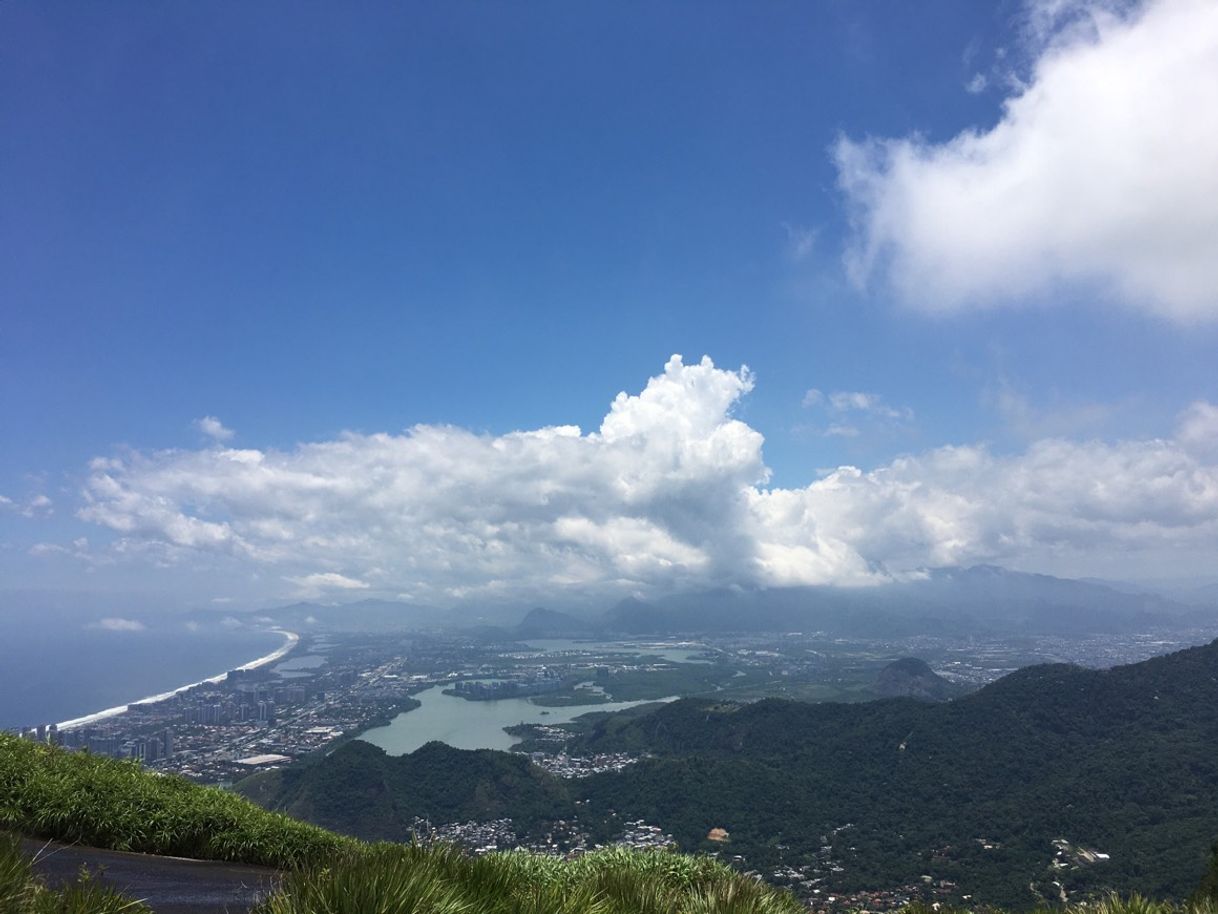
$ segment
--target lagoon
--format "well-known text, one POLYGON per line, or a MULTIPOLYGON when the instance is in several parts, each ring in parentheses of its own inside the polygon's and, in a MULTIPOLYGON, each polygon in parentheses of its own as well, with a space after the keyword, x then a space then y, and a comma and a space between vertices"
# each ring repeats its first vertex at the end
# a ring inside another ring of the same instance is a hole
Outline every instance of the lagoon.
POLYGON ((327 658, 319 654, 312 653, 294 657, 277 664, 272 670, 284 679, 299 678, 313 676, 313 671, 327 662, 327 658))
POLYGON ((443 693, 452 684, 436 685, 415 695, 422 706, 399 715, 387 725, 366 731, 359 738, 382 748, 391 755, 407 754, 432 741, 440 741, 457 748, 509 750, 519 739, 506 733, 502 728, 522 723, 547 724, 566 723, 585 713, 600 711, 616 711, 648 703, 644 701, 627 701, 560 707, 545 707, 533 704, 528 698, 513 698, 485 701, 471 701, 443 693))

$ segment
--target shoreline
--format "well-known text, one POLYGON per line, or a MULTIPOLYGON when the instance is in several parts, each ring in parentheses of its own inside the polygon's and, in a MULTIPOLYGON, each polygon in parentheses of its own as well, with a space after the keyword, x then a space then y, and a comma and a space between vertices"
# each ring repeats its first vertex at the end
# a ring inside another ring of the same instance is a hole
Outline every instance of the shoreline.
POLYGON ((286 655, 299 643, 300 637, 297 633, 282 629, 270 629, 286 638, 285 643, 269 654, 214 676, 167 691, 56 724, 59 731, 73 729, 117 716, 125 712, 132 706, 157 703, 201 685, 217 683, 224 680, 230 671, 235 670, 243 671, 255 669, 273 663, 286 655))

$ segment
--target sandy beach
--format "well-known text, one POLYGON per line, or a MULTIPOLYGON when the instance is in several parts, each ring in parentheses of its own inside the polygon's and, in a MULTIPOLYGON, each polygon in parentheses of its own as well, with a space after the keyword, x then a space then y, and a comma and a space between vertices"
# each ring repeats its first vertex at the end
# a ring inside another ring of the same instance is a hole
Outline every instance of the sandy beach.
MULTIPOLYGON (((132 706, 159 702, 200 685, 220 682, 227 676, 229 669, 216 675, 196 682, 187 684, 170 691, 143 698, 81 717, 58 723, 58 730, 74 729, 125 713, 132 706)), ((285 643, 273 652, 233 669, 242 670, 251 670, 276 662, 290 652, 300 640, 297 633, 281 629, 272 630, 285 637, 285 643)))

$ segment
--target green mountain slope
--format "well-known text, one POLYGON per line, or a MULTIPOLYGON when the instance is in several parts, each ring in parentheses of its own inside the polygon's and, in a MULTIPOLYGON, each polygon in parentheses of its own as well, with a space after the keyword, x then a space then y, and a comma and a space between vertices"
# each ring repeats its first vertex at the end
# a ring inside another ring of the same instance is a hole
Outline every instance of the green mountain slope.
POLYGON ((650 756, 622 772, 559 782, 517 756, 488 751, 468 752, 433 744, 407 757, 390 757, 374 747, 352 742, 318 764, 295 767, 241 784, 241 791, 267 805, 347 833, 369 837, 405 837, 416 815, 437 823, 511 817, 518 834, 539 833, 551 819, 576 817, 593 840, 606 841, 640 818, 675 836, 683 850, 725 850, 705 839, 713 827, 730 831, 730 853, 763 872, 792 867, 830 893, 918 885, 925 876, 956 883, 958 897, 1022 908, 1059 895, 1058 881, 1073 899, 1110 888, 1178 899, 1190 894, 1204 870, 1218 821, 1218 650, 1217 643, 1105 672, 1053 665, 1023 669, 971 695, 942 705, 895 698, 864 704, 810 704, 772 699, 749 704, 695 700, 676 701, 645 714, 604 715, 568 749, 574 754, 621 751, 650 756), (1091 858, 1077 847, 1110 856, 1091 858))
POLYGON ((936 674, 926 662, 916 658, 909 657, 896 660, 881 670, 872 689, 879 698, 907 697, 930 701, 945 701, 964 694, 966 689, 936 674))
POLYGON ((1196 884, 1218 823, 1218 650, 1218 643, 1104 672, 1048 665, 1022 670, 956 702, 937 706, 898 698, 861 705, 809 705, 772 699, 745 706, 691 700, 676 702, 630 721, 603 720, 573 751, 644 751, 658 755, 618 775, 593 777, 580 788, 596 809, 611 805, 623 817, 644 817, 672 832, 685 847, 697 846, 712 825, 729 829, 734 849, 759 866, 804 861, 834 828, 852 825, 835 847, 845 871, 829 880, 841 890, 910 883, 927 874, 959 883, 962 892, 993 903, 1026 904, 1035 900, 1027 885, 1053 875, 1075 891, 1101 886, 1183 898, 1196 884), (1049 874, 1056 837, 1110 854, 1112 861, 1049 874))
POLYGON ((1213 847, 1210 866, 1193 896, 1193 900, 1198 903, 1209 903, 1218 907, 1218 842, 1213 847))
POLYGON ((334 830, 366 839, 409 840, 415 816, 441 822, 510 818, 524 825, 573 816, 574 806, 565 784, 529 763, 526 757, 488 750, 459 750, 437 742, 429 743, 410 755, 392 756, 367 743, 354 740, 312 765, 299 765, 249 778, 236 785, 237 792, 268 807, 334 830))
MULTIPOLYGON (((299 870, 259 914, 343 914, 376 910, 466 910, 489 914, 669 914, 795 914, 799 904, 709 859, 614 849, 569 862, 527 854, 493 855, 474 860, 451 849, 362 844, 263 810, 222 791, 144 772, 136 764, 92 757, 0 735, 0 830, 110 847, 275 865, 299 870)), ((1026 808, 1024 827, 999 849, 965 848, 920 858, 925 870, 951 869, 962 883, 990 878, 998 889, 1027 877, 1018 850, 1050 815, 1081 830, 1088 828, 1077 808, 1108 801, 1116 820, 1139 825, 1142 849, 1107 845, 1114 858, 1105 877, 1109 883, 1183 884, 1185 895, 1203 870, 1188 838, 1168 854, 1160 849, 1182 835, 1181 826, 1213 821, 1212 781, 1199 761, 1213 742, 1192 750, 1181 732, 1179 713, 1192 707, 1203 727, 1212 727, 1213 703, 1198 707, 1193 702, 1212 698, 1215 645, 1103 675, 1052 667, 1027 672, 986 691, 1012 708, 996 727, 1022 720, 1027 731, 1013 733, 1014 741, 1064 724, 1061 707, 1025 705, 1029 694, 1045 699, 1050 687, 1097 710, 1087 732, 1109 727, 1115 732, 1112 756, 1129 752, 1112 718, 1121 713, 1146 731, 1147 747, 1163 764, 1164 784, 1125 784, 1126 804, 1114 799, 1113 785, 1058 799, 1059 810, 1047 812, 1026 808), (1175 759, 1180 752, 1199 780, 1148 823, 1140 821, 1146 797, 1179 790, 1175 759)), ((799 782, 788 775, 830 748, 817 735, 786 771, 768 759, 762 739, 793 719, 791 703, 767 702, 741 709, 687 701, 678 709, 635 721, 595 738, 650 738, 666 755, 639 766, 643 775, 576 782, 598 797, 616 779, 612 801, 621 813, 631 801, 651 803, 664 815, 713 817, 732 828, 732 845, 741 847, 749 827, 723 815, 778 816, 768 826, 794 838, 810 830, 802 817, 811 798, 774 793, 799 782), (701 741, 671 733, 689 729, 701 718, 701 741), (692 741, 719 748, 686 755, 692 741), (700 796, 712 805, 704 811, 687 809, 700 796), (669 791, 665 796, 646 796, 652 786, 669 791), (652 736, 631 731, 645 723, 652 736)), ((425 747, 400 769, 381 752, 353 744, 335 767, 313 766, 314 791, 379 764, 391 789, 395 778, 419 781, 402 794, 404 802, 430 804, 436 816, 461 818, 489 792, 565 810, 567 799, 554 781, 504 754, 425 747)), ((903 812, 903 832, 951 842, 951 803, 933 809, 907 775, 920 766, 909 764, 886 783, 889 797, 903 812)), ((11 848, 0 856, 0 911, 92 911, 62 904, 69 894, 46 893, 29 875, 11 848)), ((862 806, 866 792, 839 799, 824 789, 816 802, 852 808, 854 825, 828 837, 855 850, 841 857, 864 875, 855 858, 873 849, 875 831, 861 816, 886 812, 862 806)), ((1012 798, 971 798, 998 822, 1003 804, 1047 789, 1043 775, 998 766, 1012 798)), ((888 727, 909 722, 910 709, 940 712, 942 707, 895 700, 871 706, 878 720, 855 724, 854 735, 888 737, 888 727)), ((1169 914, 1173 909, 1134 902, 1101 907, 1112 914, 1169 914)), ((949 802, 959 802, 956 768, 940 765, 940 790, 949 802)), ((933 746, 934 727, 926 725, 895 752, 916 760, 915 737, 933 746)), ((1052 737, 1031 741, 1027 759, 1044 766, 1052 737)), ((1212 897, 1218 882, 1217 859, 1196 898, 1212 897)), ((376 781, 349 781, 347 802, 376 781)), ((958 713, 975 716, 988 707, 979 700, 958 713)), ((1104 771, 1092 771, 1082 762, 1085 775, 1102 784, 1104 771)), ((829 707, 820 720, 833 720, 843 709, 829 707)), ((1057 874, 1066 882, 1077 878, 1068 866, 1057 874)), ((949 762, 976 746, 955 748, 949 762)), ((1026 895, 1015 898, 1016 907, 1030 907, 1026 895)), ((1104 820, 1092 807, 1086 816, 1104 820)))
POLYGON ((586 855, 575 861, 526 853, 494 854, 474 859, 449 846, 364 844, 265 810, 223 791, 143 771, 139 765, 67 751, 0 734, 0 912, 11 914, 138 914, 147 908, 84 880, 57 891, 46 888, 34 875, 10 832, 102 847, 272 865, 288 871, 281 889, 256 908, 257 914, 368 914, 377 910, 463 914, 798 914, 802 907, 790 895, 768 888, 716 861, 659 851, 646 853, 616 848, 586 855))

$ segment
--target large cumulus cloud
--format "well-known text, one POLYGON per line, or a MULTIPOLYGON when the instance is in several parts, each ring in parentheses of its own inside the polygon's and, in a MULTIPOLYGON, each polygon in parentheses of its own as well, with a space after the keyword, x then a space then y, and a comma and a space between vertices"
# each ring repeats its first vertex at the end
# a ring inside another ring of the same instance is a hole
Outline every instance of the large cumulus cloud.
POLYGON ((882 272, 903 297, 921 308, 950 310, 1004 302, 1053 299, 1070 289, 1185 321, 1218 319, 1218 48, 1218 5, 1211 0, 1146 0, 1142 4, 1097 0, 1031 0, 1032 19, 1041 43, 1030 77, 1005 102, 1000 120, 991 128, 967 131, 941 144, 920 138, 841 140, 835 151, 840 183, 853 209, 857 232, 848 260, 859 279, 882 272))
POLYGON ((750 371, 717 369, 708 358, 689 366, 675 355, 639 395, 619 394, 597 432, 562 425, 492 437, 449 426, 416 426, 401 434, 348 435, 283 451, 235 449, 218 444, 199 450, 134 453, 94 461, 80 515, 119 534, 118 549, 135 556, 151 545, 180 561, 218 553, 243 568, 317 591, 405 594, 433 600, 543 592, 611 593, 726 584, 864 584, 922 567, 983 560, 1028 565, 1060 558, 1084 571, 1111 556, 1202 555, 1218 546, 1218 409, 1201 402, 1185 410, 1175 438, 1108 443, 1046 439, 1015 455, 997 455, 983 446, 945 447, 868 470, 844 466, 796 489, 769 487, 760 434, 732 414, 754 383, 750 371))

